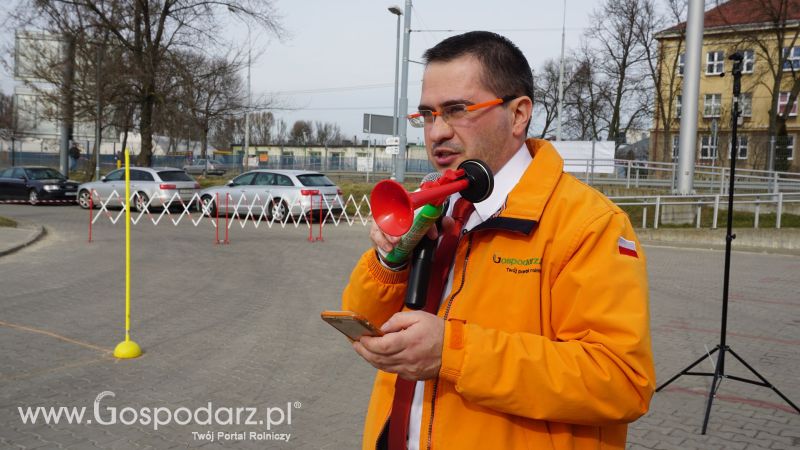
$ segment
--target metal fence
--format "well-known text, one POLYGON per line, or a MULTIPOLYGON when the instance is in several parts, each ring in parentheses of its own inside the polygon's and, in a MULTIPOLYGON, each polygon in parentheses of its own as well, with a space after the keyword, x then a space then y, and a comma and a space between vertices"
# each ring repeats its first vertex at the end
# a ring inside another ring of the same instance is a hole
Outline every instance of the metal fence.
MULTIPOLYGON (((710 229, 716 229, 719 225, 720 206, 727 207, 729 199, 727 195, 713 194, 713 195, 682 196, 670 195, 642 196, 625 196, 609 197, 614 203, 623 208, 628 207, 642 207, 641 228, 648 228, 648 220, 651 228, 658 229, 663 223, 662 214, 665 207, 673 206, 694 208, 695 228, 701 228, 703 213, 703 207, 712 207, 710 229), (652 210, 652 216, 647 213, 652 210)), ((780 192, 776 194, 735 194, 733 203, 735 212, 753 212, 753 228, 759 228, 762 214, 775 212, 775 228, 780 229, 782 225, 781 221, 787 207, 800 205, 800 192, 792 193, 780 192)))
MULTIPOLYGON (((673 193, 677 184, 677 163, 613 159, 566 159, 565 166, 575 175, 584 179, 588 184, 650 189, 673 193)), ((287 155, 258 162, 254 165, 244 165, 241 155, 225 155, 217 157, 227 166, 229 176, 254 168, 314 170, 329 173, 360 173, 378 178, 391 176, 395 165, 392 157, 345 157, 336 155, 320 156, 297 156, 287 155)), ((736 169, 737 192, 800 192, 800 173, 746 169, 736 169)), ((730 177, 730 168, 699 164, 695 166, 693 185, 696 194, 727 193, 730 177)), ((0 149, 0 168, 16 165, 35 165, 59 168, 59 154, 48 151, 15 151, 12 155, 8 145, 0 149)), ((192 159, 182 155, 153 155, 152 166, 181 167, 190 163, 192 159)), ((415 178, 435 170, 427 159, 406 159, 406 174, 415 178)), ((117 157, 103 153, 100 157, 100 173, 105 173, 117 167, 117 157)), ((89 165, 94 163, 85 152, 78 162, 77 171, 91 171, 89 165)))

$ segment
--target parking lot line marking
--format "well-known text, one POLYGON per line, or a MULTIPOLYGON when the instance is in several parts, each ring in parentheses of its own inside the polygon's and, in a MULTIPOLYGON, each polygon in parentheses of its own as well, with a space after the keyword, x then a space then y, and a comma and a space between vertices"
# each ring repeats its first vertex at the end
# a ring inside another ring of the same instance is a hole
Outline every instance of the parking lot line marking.
POLYGON ((70 338, 48 331, 26 326, 0 321, 0 326, 22 330, 55 338, 62 341, 105 353, 112 353, 112 349, 105 348, 70 338))

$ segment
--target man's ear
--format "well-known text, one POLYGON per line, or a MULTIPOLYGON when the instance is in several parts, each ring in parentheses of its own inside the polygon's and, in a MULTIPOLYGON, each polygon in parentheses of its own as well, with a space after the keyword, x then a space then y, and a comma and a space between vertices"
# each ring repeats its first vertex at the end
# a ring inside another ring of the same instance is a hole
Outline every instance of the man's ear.
POLYGON ((525 95, 514 100, 510 107, 510 109, 513 114, 512 131, 514 136, 526 136, 528 124, 531 119, 533 104, 531 99, 525 95))

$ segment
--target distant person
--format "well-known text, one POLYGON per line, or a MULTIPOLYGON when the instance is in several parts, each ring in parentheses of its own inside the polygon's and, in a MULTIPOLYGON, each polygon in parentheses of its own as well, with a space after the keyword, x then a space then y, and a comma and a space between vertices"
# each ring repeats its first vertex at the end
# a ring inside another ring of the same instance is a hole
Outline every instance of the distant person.
MULTIPOLYGON (((363 449, 625 449, 628 424, 647 412, 655 381, 649 326, 646 258, 626 214, 601 194, 564 171, 564 160, 547 140, 526 139, 534 105, 532 72, 523 53, 510 40, 491 32, 471 32, 446 39, 424 53, 425 64, 419 109, 408 117, 412 125, 423 128, 428 157, 437 170, 456 169, 461 162, 475 157, 486 162, 495 175, 493 193, 485 200, 474 205, 454 193, 440 233, 444 234, 434 255, 426 307, 416 312, 403 307, 409 269, 388 266, 373 247, 362 255, 343 294, 343 309, 361 314, 384 331, 383 337, 365 337, 353 343, 354 350, 378 370, 365 420, 363 449)), ((369 235, 374 246, 389 252, 398 241, 373 224, 369 235)))
POLYGON ((77 144, 73 144, 69 151, 69 156, 70 160, 69 169, 71 171, 75 169, 81 156, 81 152, 77 144))

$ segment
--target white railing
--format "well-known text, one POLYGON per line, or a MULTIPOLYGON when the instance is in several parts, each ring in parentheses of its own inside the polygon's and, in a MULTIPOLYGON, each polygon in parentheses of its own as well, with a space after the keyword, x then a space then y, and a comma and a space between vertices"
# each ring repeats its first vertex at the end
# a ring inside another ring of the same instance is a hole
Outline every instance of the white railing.
MULTIPOLYGON (((367 195, 357 200, 352 194, 344 201, 338 196, 333 200, 318 194, 288 198, 265 195, 242 196, 234 203, 229 194, 213 196, 205 203, 199 194, 195 194, 188 200, 183 200, 177 192, 170 199, 159 201, 163 206, 153 207, 153 198, 148 199, 146 203, 139 203, 138 193, 133 193, 129 202, 140 207, 131 215, 131 224, 136 225, 145 217, 157 226, 166 216, 175 226, 179 225, 185 215, 197 227, 206 217, 214 227, 218 226, 218 218, 223 217, 229 229, 237 222, 243 229, 249 222, 257 229, 263 222, 270 228, 274 225, 279 225, 283 228, 291 224, 296 228, 302 225, 311 226, 312 221, 329 222, 337 226, 343 223, 351 226, 358 222, 363 226, 371 221, 371 211, 367 195), (271 214, 271 206, 282 202, 286 208, 286 213, 281 217, 271 214)), ((125 215, 125 201, 116 190, 107 197, 101 198, 94 192, 89 210, 91 224, 95 224, 100 218, 105 217, 114 225, 125 215)))
MULTIPOLYGON (((713 206, 711 228, 716 229, 718 225, 720 207, 727 207, 728 201, 728 195, 715 194, 711 195, 680 196, 674 195, 652 196, 628 196, 608 197, 620 207, 633 206, 643 206, 643 211, 641 228, 647 228, 648 208, 654 208, 652 227, 658 229, 660 224, 663 207, 668 206, 695 206, 695 227, 700 229, 702 218, 702 206, 713 206)), ((800 204, 800 193, 788 193, 780 192, 776 194, 769 193, 753 194, 734 194, 734 211, 738 205, 740 209, 752 210, 754 217, 754 228, 759 228, 760 215, 765 212, 761 209, 774 211, 776 215, 775 228, 781 229, 781 220, 786 204, 800 204)))
MULTIPOLYGON (((677 163, 610 159, 565 159, 565 166, 572 168, 571 173, 583 179, 588 184, 623 185, 627 188, 657 188, 675 191, 677 179, 676 175, 677 163), (579 166, 583 170, 576 170, 579 166)), ((800 173, 771 171, 748 169, 737 169, 736 174, 737 189, 770 192, 800 192, 800 173)), ((730 169, 719 166, 695 165, 693 185, 696 191, 717 192, 721 194, 727 193, 730 180, 730 169)))
MULTIPOLYGON (((197 193, 187 202, 176 194, 165 203, 166 207, 152 208, 151 199, 141 206, 141 210, 132 213, 131 221, 134 226, 147 219, 154 225, 158 225, 165 217, 175 226, 187 219, 194 227, 206 222, 216 229, 218 242, 220 229, 226 232, 237 223, 243 230, 250 223, 255 229, 264 223, 269 229, 276 225, 282 228, 305 226, 311 228, 315 222, 322 226, 359 225, 366 226, 373 221, 368 197, 364 195, 359 199, 350 194, 344 202, 338 197, 334 200, 327 199, 304 201, 300 196, 293 199, 254 196, 240 199, 234 203, 229 196, 216 197, 204 203, 197 193), (280 217, 270 214, 271 206, 277 201, 285 202, 289 214, 280 217)), ((690 196, 668 195, 640 196, 617 196, 609 198, 621 207, 642 207, 641 228, 657 228, 664 223, 662 216, 665 207, 675 206, 694 207, 694 226, 699 229, 702 225, 703 207, 712 207, 711 229, 717 229, 721 209, 727 207, 728 196, 720 194, 690 196)), ((780 193, 735 194, 734 207, 737 212, 747 211, 753 213, 753 228, 759 228, 762 214, 775 213, 775 228, 781 229, 781 221, 787 206, 800 204, 800 193, 780 193)), ((92 226, 102 218, 106 218, 114 225, 124 216, 124 203, 116 191, 97 204, 98 211, 89 210, 90 241, 92 226), (121 209, 113 209, 109 204, 122 205, 121 209)), ((135 193, 131 198, 131 204, 136 205, 137 199, 135 193)))

